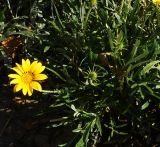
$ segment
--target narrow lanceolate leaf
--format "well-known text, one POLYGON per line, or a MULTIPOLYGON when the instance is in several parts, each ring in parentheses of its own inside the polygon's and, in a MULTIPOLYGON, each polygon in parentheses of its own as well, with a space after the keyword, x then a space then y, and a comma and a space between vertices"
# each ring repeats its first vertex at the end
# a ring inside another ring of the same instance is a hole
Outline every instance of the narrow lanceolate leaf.
POLYGON ((50 46, 45 46, 44 51, 45 54, 50 48, 50 46))
POLYGON ((145 51, 141 54, 137 56, 135 56, 135 57, 130 59, 126 64, 125 66, 127 66, 132 63, 135 63, 141 60, 146 57, 149 53, 149 51, 147 50, 145 51))
POLYGON ((49 21, 50 24, 51 22, 52 27, 59 32, 61 32, 61 30, 57 24, 53 21, 49 21))
POLYGON ((160 62, 158 59, 157 61, 153 61, 146 65, 143 69, 141 73, 141 75, 143 75, 150 71, 151 69, 155 68, 155 65, 160 62))
POLYGON ((146 109, 149 105, 149 102, 147 101, 141 106, 141 110, 142 110, 146 109))
POLYGON ((20 35, 25 36, 30 38, 34 36, 35 34, 33 32, 29 31, 20 31, 18 32, 11 32, 7 34, 10 35, 20 35))
POLYGON ((140 40, 137 39, 135 43, 131 52, 130 58, 132 58, 137 54, 137 50, 140 44, 140 40))
POLYGON ((96 120, 96 125, 98 130, 100 134, 101 136, 102 134, 102 130, 100 120, 100 119, 97 115, 96 120))
POLYGON ((78 142, 75 147, 87 147, 87 143, 89 136, 91 128, 91 126, 92 122, 91 122, 87 124, 85 128, 84 133, 83 132, 82 136, 78 142))

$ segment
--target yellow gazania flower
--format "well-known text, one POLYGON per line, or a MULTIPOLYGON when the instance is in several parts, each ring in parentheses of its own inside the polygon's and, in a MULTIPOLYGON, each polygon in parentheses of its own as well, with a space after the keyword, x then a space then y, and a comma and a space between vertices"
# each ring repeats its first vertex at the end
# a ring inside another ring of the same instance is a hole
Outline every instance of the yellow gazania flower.
POLYGON ((29 96, 31 96, 33 92, 33 88, 34 89, 38 91, 40 91, 43 89, 38 81, 44 80, 48 78, 45 74, 41 74, 42 70, 43 72, 45 68, 46 67, 41 65, 43 64, 39 63, 41 62, 35 61, 31 63, 29 59, 26 60, 22 59, 22 65, 16 63, 16 67, 13 67, 12 70, 13 70, 17 73, 15 74, 9 74, 8 76, 9 78, 13 78, 10 83, 11 84, 15 84, 13 91, 16 92, 20 91, 22 89, 23 94, 26 95, 28 93, 29 96))
POLYGON ((160 5, 160 0, 152 0, 152 2, 156 5, 160 5))

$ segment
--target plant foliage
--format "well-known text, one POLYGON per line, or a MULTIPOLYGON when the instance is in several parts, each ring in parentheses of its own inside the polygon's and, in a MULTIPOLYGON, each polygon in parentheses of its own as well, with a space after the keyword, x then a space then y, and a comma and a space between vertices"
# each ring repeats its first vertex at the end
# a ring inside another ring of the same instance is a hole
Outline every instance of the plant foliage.
MULTIPOLYGON (((149 0, 91 0, 81 0, 77 1, 73 0, 21 0, 11 1, 7 0, 1 3, 0 20, 0 40, 3 41, 10 36, 19 36, 23 41, 23 46, 18 56, 20 58, 24 57, 26 58, 37 59, 43 62, 46 66, 49 79, 47 86, 49 91, 43 91, 43 95, 49 95, 54 101, 41 115, 51 111, 58 115, 53 116, 55 120, 47 126, 49 127, 60 127, 65 125, 69 125, 74 133, 74 137, 63 146, 85 147, 90 146, 102 146, 108 144, 115 145, 124 145, 128 144, 150 146, 157 142, 153 133, 159 134, 159 111, 160 89, 160 45, 160 7, 155 5, 149 0)), ((9 65, 8 57, 5 52, 3 45, 1 48, 1 58, 9 65)))

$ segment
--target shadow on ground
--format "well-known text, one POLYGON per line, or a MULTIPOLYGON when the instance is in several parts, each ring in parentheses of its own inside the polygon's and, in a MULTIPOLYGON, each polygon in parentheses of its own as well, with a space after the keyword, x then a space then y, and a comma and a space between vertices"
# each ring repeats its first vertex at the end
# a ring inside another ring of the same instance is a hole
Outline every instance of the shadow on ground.
POLYGON ((45 99, 41 99, 37 98, 37 100, 30 98, 32 97, 26 98, 25 99, 22 95, 14 94, 10 86, 6 84, 8 86, 5 86, 1 87, 0 92, 0 121, 0 147, 58 147, 58 144, 63 144, 65 143, 72 138, 73 134, 71 132, 70 128, 65 127, 55 128, 48 128, 46 127, 54 115, 55 114, 50 114, 50 116, 44 116, 36 117, 36 114, 41 112, 41 110, 45 109, 51 102, 52 101, 49 97, 45 99))

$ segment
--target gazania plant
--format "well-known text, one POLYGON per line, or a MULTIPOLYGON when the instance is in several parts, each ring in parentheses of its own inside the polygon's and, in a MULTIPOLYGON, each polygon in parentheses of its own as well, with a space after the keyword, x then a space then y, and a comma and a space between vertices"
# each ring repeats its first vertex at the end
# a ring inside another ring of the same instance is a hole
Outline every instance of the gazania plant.
POLYGON ((16 67, 13 67, 12 70, 13 70, 17 73, 13 74, 9 74, 8 77, 12 79, 10 83, 11 84, 15 84, 14 88, 14 92, 18 92, 18 91, 22 90, 22 91, 25 96, 28 92, 28 96, 31 96, 33 93, 33 89, 39 91, 43 90, 42 89, 41 85, 38 81, 44 80, 47 79, 47 75, 43 74, 40 73, 43 72, 45 68, 46 67, 41 65, 43 64, 39 63, 41 62, 35 61, 31 63, 29 59, 26 60, 22 59, 22 65, 16 63, 16 67))
MULTIPOLYGON (((154 147, 159 146, 160 142, 160 39, 160 0, 57 0, 16 0, 16 2, 11 0, 0 1, 0 48, 3 54, 0 57, 0 72, 1 70, 1 60, 7 58, 3 55, 8 55, 8 51, 17 51, 13 53, 19 57, 24 56, 29 56, 38 60, 33 62, 28 59, 22 59, 22 63, 17 63, 9 75, 10 83, 13 87, 14 92, 20 92, 24 95, 30 96, 36 91, 41 91, 41 95, 36 96, 37 93, 34 93, 35 98, 39 101, 33 109, 30 109, 30 105, 24 106, 30 111, 34 110, 29 119, 24 120, 25 126, 33 118, 29 126, 34 126, 28 131, 31 133, 24 133, 24 135, 13 140, 14 146, 39 146, 39 140, 35 141, 40 134, 44 134, 48 138, 48 142, 43 141, 50 147, 64 146, 71 147, 98 147, 113 146, 154 147), (48 74, 50 80, 46 81, 47 90, 42 90, 42 81, 46 79, 48 74), (5 7, 3 10, 1 3, 4 3, 5 7), (47 69, 47 75, 42 72, 47 69), (22 45, 22 50, 18 50, 22 45), (41 64, 45 62, 45 66, 41 64)), ((15 133, 12 134, 1 131, 12 137, 15 133)), ((15 121, 19 122, 16 115, 15 121)), ((1 132, 1 138, 5 137, 1 132)), ((0 90, 3 85, 2 80, 0 90)), ((0 102, 0 109, 2 104, 0 102)))

